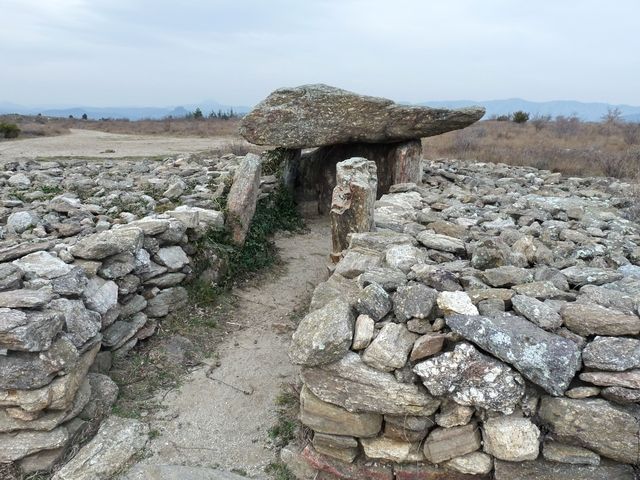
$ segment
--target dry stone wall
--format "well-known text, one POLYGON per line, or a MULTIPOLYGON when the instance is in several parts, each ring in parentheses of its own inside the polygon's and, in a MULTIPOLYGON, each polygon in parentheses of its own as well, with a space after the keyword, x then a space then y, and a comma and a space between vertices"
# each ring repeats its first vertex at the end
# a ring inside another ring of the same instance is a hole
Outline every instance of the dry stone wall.
POLYGON ((564 178, 559 174, 530 168, 436 160, 425 167, 424 185, 399 184, 375 203, 375 231, 350 234, 349 244, 330 279, 316 288, 308 315, 301 321, 292 341, 290 358, 302 367, 301 422, 313 431, 313 440, 299 453, 287 448, 283 455, 301 478, 452 479, 493 478, 500 480, 551 479, 634 479, 634 467, 639 464, 640 402, 640 227, 626 216, 633 205, 628 184, 604 178, 564 178))
MULTIPOLYGON (((169 158, 162 161, 90 161, 48 162, 26 161, 5 163, 0 174, 1 199, 0 208, 0 463, 16 462, 26 473, 48 468, 61 457, 67 445, 103 410, 111 408, 119 389, 107 375, 113 358, 127 354, 137 343, 152 335, 162 318, 182 307, 189 299, 183 284, 195 275, 192 260, 197 240, 211 229, 223 229, 225 219, 216 202, 244 159, 233 155, 218 157, 169 158)), ((267 195, 275 186, 275 177, 262 177, 259 195, 267 195)), ((204 275, 215 281, 219 273, 216 261, 204 275)))

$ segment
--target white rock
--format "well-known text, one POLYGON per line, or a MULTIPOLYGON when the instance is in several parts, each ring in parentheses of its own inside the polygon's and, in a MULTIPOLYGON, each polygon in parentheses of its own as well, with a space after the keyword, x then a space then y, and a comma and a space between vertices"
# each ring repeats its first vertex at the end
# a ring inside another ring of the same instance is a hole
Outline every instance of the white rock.
POLYGON ((467 292, 457 291, 450 292, 448 291, 438 293, 437 303, 438 307, 442 310, 445 315, 459 314, 468 315, 479 315, 479 311, 472 302, 467 292))
POLYGON ((519 462, 529 460, 534 460, 538 457, 540 444, 539 445, 540 431, 528 418, 522 418, 511 416, 492 417, 483 423, 484 451, 489 454, 499 459, 509 461, 519 462))
POLYGON ((473 452, 466 455, 454 458, 445 463, 447 467, 464 474, 477 475, 484 475, 489 473, 493 468, 493 460, 491 456, 481 452, 473 452))
POLYGON ((21 269, 26 274, 29 279, 35 277, 51 279, 59 277, 70 272, 72 267, 53 255, 44 251, 32 253, 12 262, 15 265, 21 269))

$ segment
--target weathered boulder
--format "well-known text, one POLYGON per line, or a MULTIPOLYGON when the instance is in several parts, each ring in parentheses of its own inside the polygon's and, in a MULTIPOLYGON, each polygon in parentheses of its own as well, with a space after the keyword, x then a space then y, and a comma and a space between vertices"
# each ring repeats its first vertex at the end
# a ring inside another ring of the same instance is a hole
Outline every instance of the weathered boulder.
POLYGON ((254 154, 248 153, 237 169, 234 178, 232 185, 227 198, 227 226, 230 230, 232 236, 232 240, 238 245, 243 245, 256 209, 256 204, 259 192, 261 169, 261 164, 260 157, 254 154))
POLYGON ((8 433, 0 434, 0 463, 4 463, 14 461, 34 453, 45 450, 50 450, 62 447, 66 444, 69 439, 69 434, 67 430, 63 425, 50 431, 19 431, 8 433))
POLYGON ((509 416, 502 416, 490 418, 483 423, 483 431, 484 451, 499 459, 516 462, 520 462, 528 460, 534 460, 538 457, 540 445, 539 446, 540 430, 528 418, 509 416))
POLYGON ((341 358, 349 351, 353 338, 353 330, 355 318, 351 306, 339 298, 321 308, 306 315, 300 323, 292 338, 289 354, 291 361, 296 364, 314 366, 335 362, 341 358))
POLYGON ((580 350, 574 342, 541 329, 523 318, 514 316, 497 316, 493 317, 455 315, 446 317, 447 324, 454 331, 502 360, 511 364, 524 376, 554 395, 562 395, 581 366, 580 350))
POLYGON ((545 441, 543 448, 543 455, 546 460, 577 465, 594 465, 596 466, 600 464, 600 455, 585 448, 553 441, 545 441))
POLYGON ((471 345, 467 343, 458 343, 453 352, 446 352, 440 355, 417 364, 414 368, 431 394, 435 396, 449 396, 458 403, 462 405, 475 406, 505 413, 511 413, 524 394, 524 381, 520 375, 505 364, 479 352, 471 345))
POLYGON ((562 325, 562 319, 556 311, 544 303, 535 298, 522 295, 514 295, 511 300, 515 312, 521 315, 545 330, 554 330, 558 328, 562 325))
POLYGON ((386 459, 397 463, 414 462, 419 462, 425 459, 419 442, 410 442, 382 437, 371 438, 363 439, 359 442, 361 443, 365 454, 368 458, 377 459, 386 459))
POLYGON ((635 477, 633 469, 629 466, 609 461, 603 461, 599 466, 589 465, 573 465, 540 459, 535 461, 518 462, 495 460, 495 480, 614 480, 633 480, 635 477))
POLYGON ((358 297, 355 307, 361 313, 370 317, 375 321, 379 321, 392 310, 393 304, 391 298, 384 288, 376 283, 371 283, 362 290, 358 297))
POLYGON ((416 385, 400 383, 392 374, 377 370, 366 365, 356 353, 348 353, 338 362, 314 368, 303 368, 302 373, 303 381, 312 392, 323 401, 335 404, 353 412, 374 412, 395 415, 411 415, 426 416, 435 412, 440 404, 439 400, 435 399, 422 388, 416 385))
POLYGON ((629 315, 599 305, 574 302, 564 306, 560 312, 565 324, 569 329, 582 336, 594 335, 606 335, 610 336, 629 335, 637 335, 640 331, 640 318, 636 315, 629 315))
POLYGON ((416 318, 423 319, 429 317, 436 303, 438 294, 435 290, 419 283, 415 283, 399 287, 393 296, 393 307, 396 318, 400 321, 406 321, 412 318, 416 318))
POLYGON ((544 396, 541 402, 539 412, 540 419, 555 435, 557 439, 584 446, 604 456, 620 462, 634 464, 640 460, 637 445, 637 439, 640 434, 640 429, 638 421, 639 415, 638 410, 615 406, 603 399, 587 399, 579 400, 544 396))
POLYGON ((477 425, 473 423, 464 426, 449 428, 437 428, 430 432, 424 444, 424 453, 427 460, 433 463, 440 463, 456 457, 468 454, 479 449, 481 445, 481 435, 477 425))
POLYGON ((0 308, 0 348, 21 351, 28 351, 32 352, 46 350, 50 347, 53 339, 61 329, 64 323, 62 315, 50 311, 42 312, 26 312, 19 310, 0 308))
POLYGON ((363 158, 354 157, 340 162, 336 166, 336 186, 333 191, 330 215, 332 236, 333 252, 335 256, 348 247, 348 235, 352 233, 372 231, 374 223, 374 207, 377 190, 377 182, 376 163, 363 158))
POLYGON ((302 148, 352 142, 377 143, 388 143, 436 135, 465 127, 479 120, 484 114, 484 109, 480 107, 457 110, 436 109, 398 105, 387 99, 364 96, 325 85, 318 84, 278 89, 272 93, 243 118, 240 129, 241 135, 250 142, 259 145, 275 145, 290 148, 302 148))
POLYGON ((585 366, 593 369, 613 371, 623 371, 635 368, 640 368, 640 340, 628 338, 610 337, 597 336, 593 341, 587 344, 582 353, 582 358, 585 366))
POLYGON ((305 386, 300 393, 300 421, 317 432, 339 435, 354 436, 363 438, 375 436, 379 433, 382 425, 382 415, 374 413, 366 413, 350 412, 336 405, 322 401, 317 397, 305 386))
POLYGON ((402 368, 405 364, 415 342, 417 338, 416 334, 409 332, 406 326, 402 324, 392 323, 387 323, 380 331, 363 353, 362 360, 368 365, 382 371, 389 372, 395 369, 402 368))
POLYGON ((140 249, 142 245, 144 234, 140 228, 132 227, 128 227, 100 232, 80 239, 71 249, 71 253, 78 258, 93 260, 98 260, 127 251, 132 253, 140 249))
POLYGON ((76 455, 53 476, 51 480, 109 480, 137 453, 143 449, 148 439, 148 426, 144 423, 137 420, 112 416, 103 422, 97 434, 90 442, 80 449, 76 455))

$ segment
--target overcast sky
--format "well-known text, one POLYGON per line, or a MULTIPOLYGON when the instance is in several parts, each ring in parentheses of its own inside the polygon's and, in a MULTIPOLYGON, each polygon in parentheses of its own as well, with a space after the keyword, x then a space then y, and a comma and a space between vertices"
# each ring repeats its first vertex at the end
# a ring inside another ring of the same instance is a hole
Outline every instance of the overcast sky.
POLYGON ((161 106, 187 104, 209 99, 235 105, 253 105, 277 87, 323 82, 359 92, 405 101, 472 99, 485 100, 518 97, 533 100, 569 99, 640 105, 640 0, 153 0, 0 0, 0 100, 29 105, 161 106))

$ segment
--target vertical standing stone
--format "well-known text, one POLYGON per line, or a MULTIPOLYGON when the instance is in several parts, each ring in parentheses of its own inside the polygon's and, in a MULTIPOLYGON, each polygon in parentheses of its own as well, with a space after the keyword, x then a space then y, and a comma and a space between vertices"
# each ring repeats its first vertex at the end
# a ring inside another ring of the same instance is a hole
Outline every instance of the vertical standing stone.
POLYGON ((393 184, 404 183, 421 183, 422 173, 422 145, 420 139, 414 139, 398 144, 395 150, 390 156, 389 160, 393 169, 392 180, 393 184))
POLYGON ((243 245, 252 219, 255 212, 257 199, 259 192, 261 169, 260 157, 254 154, 247 154, 235 173, 233 183, 228 196, 227 205, 228 212, 227 219, 227 225, 231 233, 233 242, 240 246, 243 245))
POLYGON ((367 232, 372 229, 374 222, 374 205, 376 200, 377 184, 377 170, 375 162, 360 157, 356 157, 337 163, 336 168, 336 186, 333 191, 332 203, 330 213, 332 233, 333 251, 334 257, 338 256, 340 252, 348 247, 347 234, 355 232, 367 232))

